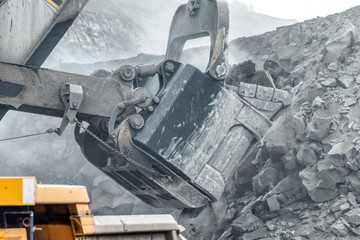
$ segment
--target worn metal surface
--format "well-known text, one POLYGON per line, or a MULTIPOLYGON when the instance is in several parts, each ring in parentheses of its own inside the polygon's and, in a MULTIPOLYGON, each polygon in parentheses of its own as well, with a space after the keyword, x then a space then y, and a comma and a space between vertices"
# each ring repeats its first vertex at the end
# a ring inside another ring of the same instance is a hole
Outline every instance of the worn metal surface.
MULTIPOLYGON (((132 137, 135 145, 145 151, 154 158, 160 160, 165 166, 181 176, 211 199, 218 199, 221 195, 228 180, 236 169, 241 158, 252 144, 254 137, 260 138, 271 124, 267 117, 258 112, 255 108, 224 88, 206 75, 190 65, 179 65, 174 62, 174 66, 178 66, 168 82, 163 94, 153 113, 142 112, 146 125, 140 130, 132 130, 132 137)), ((186 193, 178 192, 178 196, 186 193)))
POLYGON ((120 184, 144 201, 149 204, 156 207, 193 208, 198 208, 207 204, 211 200, 193 186, 182 176, 173 171, 159 160, 143 150, 143 147, 136 146, 132 141, 132 137, 129 124, 125 121, 120 128, 118 138, 118 142, 120 149, 124 154, 129 155, 133 159, 146 168, 161 173, 162 175, 156 175, 135 166, 131 164, 122 158, 114 158, 110 161, 106 161, 106 165, 100 166, 105 162, 99 162, 98 159, 93 164, 98 167, 120 184))
POLYGON ((88 0, 76 0, 56 1, 63 3, 56 8, 56 4, 50 4, 50 2, 45 0, 26 0, 22 1, 16 0, 6 0, 0 6, 0 61, 18 64, 23 64, 27 63, 33 66, 40 66, 56 45, 88 0))
POLYGON ((224 78, 227 71, 227 38, 229 26, 229 12, 226 0, 219 0, 215 1, 211 0, 201 0, 196 3, 190 0, 188 4, 184 4, 179 7, 174 15, 170 30, 166 55, 166 59, 170 59, 179 61, 185 44, 188 40, 202 37, 209 36, 211 40, 209 61, 206 72, 207 70, 213 78, 219 80, 224 78), (194 11, 194 4, 198 4, 196 11, 194 11), (189 9, 189 4, 191 5, 189 9))
POLYGON ((18 110, 61 117, 64 115, 65 105, 60 97, 60 90, 64 83, 79 85, 83 87, 83 102, 78 110, 78 114, 103 117, 109 117, 112 111, 118 103, 132 97, 132 90, 130 86, 111 78, 99 78, 61 72, 51 70, 27 67, 0 62, 0 89, 5 84, 16 84, 18 91, 11 96, 0 96, 0 105, 11 106, 18 110))

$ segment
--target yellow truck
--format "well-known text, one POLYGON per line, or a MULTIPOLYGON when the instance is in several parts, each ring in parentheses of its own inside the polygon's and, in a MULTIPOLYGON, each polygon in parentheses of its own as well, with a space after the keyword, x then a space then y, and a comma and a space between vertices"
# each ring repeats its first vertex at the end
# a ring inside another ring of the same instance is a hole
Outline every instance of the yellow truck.
POLYGON ((1 216, 0 225, 0 240, 33 240, 37 239, 44 240, 111 240, 115 239, 130 240, 181 240, 185 239, 180 234, 180 227, 171 215, 130 215, 92 216, 89 207, 90 200, 85 186, 65 185, 50 185, 38 183, 35 177, 0 177, 0 212, 1 216))

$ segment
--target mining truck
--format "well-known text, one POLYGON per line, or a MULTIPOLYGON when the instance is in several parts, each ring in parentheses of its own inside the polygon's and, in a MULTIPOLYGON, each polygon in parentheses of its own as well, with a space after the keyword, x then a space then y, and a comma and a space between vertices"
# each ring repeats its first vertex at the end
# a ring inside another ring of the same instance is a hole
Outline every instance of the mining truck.
POLYGON ((36 239, 45 240, 138 240, 178 240, 185 239, 180 234, 180 227, 171 215, 128 215, 92 216, 89 207, 90 200, 85 187, 81 186, 67 185, 52 185, 37 183, 36 177, 0 177, 0 239, 5 240, 32 240, 36 239))
POLYGON ((241 82, 235 86, 227 85, 224 80, 229 69, 227 60, 229 21, 229 10, 225 0, 191 0, 179 6, 174 15, 169 32, 167 49, 163 62, 120 66, 115 71, 98 70, 87 76, 39 68, 85 5, 88 0, 0 0, 0 118, 9 110, 21 111, 62 118, 61 125, 55 130, 60 136, 69 123, 75 125, 75 139, 87 160, 119 184, 145 202, 155 207, 188 208, 200 208, 220 198, 228 181, 245 160, 254 154, 254 146, 264 135, 271 124, 271 120, 278 111, 291 103, 292 92, 277 89, 269 76, 270 85, 241 82), (201 37, 210 37, 209 59, 205 72, 180 60, 186 41, 201 37))

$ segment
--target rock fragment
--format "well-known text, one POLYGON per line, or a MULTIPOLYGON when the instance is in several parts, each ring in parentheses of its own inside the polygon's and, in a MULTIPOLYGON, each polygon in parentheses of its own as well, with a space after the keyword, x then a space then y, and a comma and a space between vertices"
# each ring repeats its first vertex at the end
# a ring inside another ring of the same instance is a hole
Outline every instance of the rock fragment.
POLYGON ((355 192, 360 193, 360 180, 358 176, 353 173, 354 174, 351 174, 347 176, 346 175, 346 180, 348 184, 352 187, 355 192))
POLYGON ((322 53, 324 54, 324 62, 326 63, 330 63, 334 61, 343 61, 345 57, 349 52, 350 48, 354 43, 354 33, 351 31, 347 32, 336 39, 327 43, 325 46, 325 48, 322 53))
POLYGON ((356 197, 353 192, 349 192, 347 196, 347 198, 349 202, 353 207, 357 208, 360 206, 357 204, 356 197))
POLYGON ((356 104, 358 100, 357 98, 349 98, 345 100, 344 105, 345 106, 347 107, 352 106, 356 104))
POLYGON ((325 159, 318 162, 317 167, 317 174, 319 181, 317 184, 317 187, 335 190, 336 188, 336 184, 341 183, 342 179, 338 172, 334 169, 330 161, 325 159))
POLYGON ((306 166, 313 165, 317 163, 318 159, 314 150, 310 146, 306 145, 301 145, 301 146, 296 156, 297 162, 298 164, 302 166, 306 166))
POLYGON ((286 60, 290 59, 298 52, 299 48, 296 46, 284 46, 286 47, 282 47, 277 50, 277 55, 279 60, 286 60))
POLYGON ((354 148, 354 144, 350 141, 348 142, 342 142, 335 145, 332 148, 328 153, 329 158, 334 165, 338 167, 344 167, 346 162, 355 157, 356 152, 354 148))
POLYGON ((337 80, 339 85, 342 87, 347 89, 348 88, 353 84, 355 80, 353 76, 345 75, 340 77, 337 80))
POLYGON ((347 221, 350 224, 354 227, 359 227, 360 225, 360 208, 355 208, 357 209, 353 209, 345 213, 344 214, 343 216, 347 221))
POLYGON ((250 232, 254 230, 254 226, 257 225, 263 225, 263 224, 262 220, 261 220, 250 212, 248 212, 243 214, 233 221, 232 226, 231 232, 233 236, 241 236, 246 232, 250 232))
POLYGON ((251 240, 266 239, 265 237, 267 236, 269 231, 264 227, 261 228, 256 230, 252 232, 245 233, 242 237, 243 240, 251 240))
POLYGON ((341 219, 340 219, 337 221, 332 225, 331 226, 331 230, 336 236, 340 237, 344 237, 348 235, 349 234, 349 230, 348 229, 343 223, 341 219))
POLYGON ((307 134, 306 129, 306 125, 304 119, 300 117, 296 116, 292 116, 292 121, 294 126, 293 127, 295 132, 296 140, 302 141, 302 143, 305 139, 307 134))
POLYGON ((325 111, 320 110, 315 112, 307 128, 308 132, 308 138, 309 138, 316 141, 320 141, 326 137, 328 136, 331 124, 332 124, 332 119, 330 115, 325 111))
POLYGON ((311 237, 315 232, 315 230, 313 226, 306 224, 307 225, 302 225, 298 227, 297 231, 298 235, 303 237, 311 239, 311 237))
POLYGON ((328 66, 327 69, 331 71, 337 71, 339 67, 338 64, 338 62, 336 61, 331 62, 328 66))
POLYGON ((257 194, 261 194, 267 191, 276 185, 279 181, 279 170, 276 168, 271 166, 267 166, 260 171, 259 174, 254 177, 253 178, 253 189, 257 194))
POLYGON ((281 206, 276 195, 274 195, 270 197, 266 200, 267 202, 267 204, 269 208, 269 211, 272 212, 279 211, 281 208, 281 206))
POLYGON ((325 87, 336 87, 337 85, 337 80, 334 78, 329 78, 323 81, 321 81, 321 85, 325 87))
POLYGON ((295 169, 297 167, 296 160, 296 156, 294 152, 294 150, 292 150, 290 151, 281 158, 283 164, 285 168, 285 169, 290 170, 295 169))
POLYGON ((336 189, 332 188, 332 184, 328 184, 324 179, 320 178, 319 177, 315 166, 313 167, 309 167, 309 166, 299 173, 299 174, 302 180, 302 182, 311 199, 315 202, 323 202, 328 201, 334 199, 338 196, 338 193, 336 189))

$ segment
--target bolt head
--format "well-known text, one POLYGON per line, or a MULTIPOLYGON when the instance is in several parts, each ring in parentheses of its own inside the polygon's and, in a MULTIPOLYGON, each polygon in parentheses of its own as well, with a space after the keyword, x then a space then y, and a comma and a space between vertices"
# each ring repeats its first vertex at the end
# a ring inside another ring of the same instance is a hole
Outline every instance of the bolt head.
POLYGON ((137 115, 133 117, 130 122, 131 126, 135 129, 140 129, 144 126, 144 122, 145 123, 143 118, 141 117, 143 116, 137 115))
POLYGON ((154 111, 154 107, 152 106, 148 106, 148 108, 147 108, 149 112, 153 112, 154 111))
POLYGON ((120 75, 120 77, 122 80, 129 81, 133 80, 136 76, 136 71, 134 67, 129 65, 123 65, 125 66, 121 66, 120 75))
POLYGON ((153 100, 153 102, 158 104, 159 102, 160 104, 160 99, 158 97, 154 97, 153 100))
POLYGON ((227 71, 227 69, 225 65, 223 64, 219 65, 216 67, 216 72, 219 77, 222 77, 226 75, 227 71))
POLYGON ((174 64, 171 62, 167 62, 165 67, 166 71, 170 72, 174 72, 175 68, 174 64))
POLYGON ((128 77, 126 78, 132 77, 134 71, 130 68, 126 68, 124 71, 124 76, 128 77))

